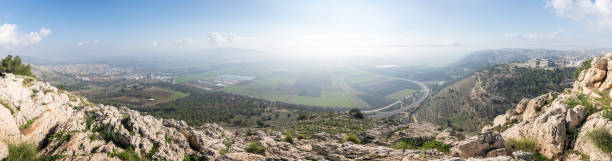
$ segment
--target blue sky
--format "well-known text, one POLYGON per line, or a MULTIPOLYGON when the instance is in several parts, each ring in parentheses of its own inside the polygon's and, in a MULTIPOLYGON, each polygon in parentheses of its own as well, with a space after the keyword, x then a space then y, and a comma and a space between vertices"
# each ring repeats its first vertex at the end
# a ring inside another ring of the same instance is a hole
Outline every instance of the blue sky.
POLYGON ((136 1, 7 1, 1 0, 0 6, 0 47, 2 52, 29 55, 54 54, 119 54, 158 52, 194 52, 217 47, 231 47, 260 50, 266 52, 296 56, 308 56, 394 54, 435 54, 439 55, 460 54, 476 50, 503 48, 540 48, 565 49, 609 48, 612 40, 612 3, 608 0, 509 0, 505 1, 471 0, 357 1, 321 1, 317 0, 291 1, 281 0, 275 1, 237 0, 215 1, 174 1, 158 0, 136 1))

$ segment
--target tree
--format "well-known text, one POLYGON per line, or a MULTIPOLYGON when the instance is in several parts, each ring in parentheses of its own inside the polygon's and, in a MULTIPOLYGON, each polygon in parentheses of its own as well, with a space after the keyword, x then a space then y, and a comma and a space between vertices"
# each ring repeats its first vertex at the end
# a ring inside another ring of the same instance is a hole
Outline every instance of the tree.
POLYGON ((349 113, 351 116, 351 117, 359 119, 364 119, 365 117, 365 116, 362 112, 361 114, 361 110, 357 109, 351 109, 349 112, 349 113))
POLYGON ((23 64, 21 58, 18 56, 13 57, 12 55, 8 55, 8 56, 2 59, 1 63, 0 70, 7 73, 12 73, 16 75, 20 75, 34 77, 34 76, 31 71, 31 66, 28 64, 23 64))

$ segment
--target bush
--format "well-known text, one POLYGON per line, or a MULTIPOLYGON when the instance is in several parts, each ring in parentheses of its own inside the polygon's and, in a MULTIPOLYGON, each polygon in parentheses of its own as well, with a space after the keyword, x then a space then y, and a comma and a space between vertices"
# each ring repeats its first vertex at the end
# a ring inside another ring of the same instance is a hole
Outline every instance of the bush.
POLYGON ((1 62, 0 63, 0 70, 7 73, 12 73, 16 75, 20 75, 34 77, 34 76, 31 71, 31 67, 28 63, 28 65, 22 63, 21 58, 18 56, 13 57, 12 55, 8 55, 7 57, 3 58, 1 62))
POLYGON ((25 86, 28 87, 35 79, 28 77, 24 79, 22 83, 24 87, 25 86))
POLYGON ((522 138, 520 139, 509 139, 504 141, 507 150, 511 151, 512 152, 521 150, 527 152, 536 153, 537 151, 537 143, 535 139, 533 138, 522 138))
POLYGON ((192 155, 186 155, 185 154, 184 159, 183 161, 203 161, 207 160, 205 158, 192 155))
POLYGON ((361 114, 361 110, 357 109, 351 109, 349 112, 349 113, 351 116, 351 117, 359 119, 364 119, 365 117, 365 116, 362 112, 361 114))
POLYGON ((356 144, 360 144, 361 142, 361 141, 355 134, 351 133, 347 134, 346 133, 345 139, 344 137, 343 142, 352 142, 356 144))
POLYGON ((612 137, 605 128, 597 128, 587 133, 587 137, 599 148, 603 151, 608 153, 611 152, 612 152, 612 137))
POLYGON ((298 134, 297 137, 297 139, 305 139, 306 138, 305 135, 301 134, 298 134))
POLYGON ((605 118, 607 118, 607 119, 612 121, 612 109, 605 109, 602 116, 605 118))
POLYGON ((287 142, 293 144, 294 142, 294 137, 291 131, 287 131, 285 134, 285 136, 282 140, 282 141, 287 142))
POLYGON ((31 124, 38 118, 34 118, 32 119, 27 121, 26 124, 23 125, 19 127, 19 130, 22 130, 28 128, 30 125, 31 127, 31 124))
POLYGON ((413 147, 404 140, 399 140, 401 141, 398 141, 392 145, 392 148, 397 149, 401 149, 404 153, 405 149, 411 149, 415 148, 413 147))
POLYGON ((118 152, 109 153, 108 156, 111 157, 116 157, 123 161, 141 161, 141 159, 139 155, 130 148, 127 149, 121 152, 116 153, 118 152))
POLYGON ((32 161, 36 160, 37 150, 37 146, 31 143, 22 143, 18 145, 12 144, 8 145, 9 150, 9 154, 7 158, 4 160, 9 161, 32 161))
POLYGON ((263 146, 258 142, 256 141, 252 141, 254 142, 249 143, 246 150, 247 152, 257 154, 264 154, 267 148, 263 146))

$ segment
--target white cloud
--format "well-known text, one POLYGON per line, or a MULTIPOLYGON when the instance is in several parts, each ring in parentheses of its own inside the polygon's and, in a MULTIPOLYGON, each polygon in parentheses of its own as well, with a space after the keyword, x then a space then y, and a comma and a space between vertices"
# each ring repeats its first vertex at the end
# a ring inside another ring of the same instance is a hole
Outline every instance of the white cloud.
POLYGON ((191 44, 193 40, 190 38, 186 38, 179 40, 175 41, 175 44, 178 45, 186 45, 191 44))
POLYGON ((528 41, 538 41, 563 40, 567 40, 571 38, 570 36, 566 34, 565 29, 561 28, 556 31, 545 34, 539 33, 506 33, 505 36, 508 37, 515 39, 523 40, 528 41))
POLYGON ((40 42, 44 37, 46 37, 52 33, 53 32, 49 29, 45 28, 41 28, 38 32, 31 32, 26 34, 22 34, 18 33, 18 27, 16 24, 12 24, 4 23, 4 24, 0 26, 0 46, 5 46, 3 47, 11 48, 21 46, 26 46, 36 44, 40 42))
POLYGON ((155 47, 159 45, 159 42, 157 41, 153 41, 151 45, 155 47))
POLYGON ((76 46, 79 47, 84 47, 97 44, 99 43, 99 40, 91 40, 89 41, 81 41, 76 43, 76 46))
POLYGON ((233 43, 233 42, 237 37, 235 34, 231 33, 224 34, 216 32, 213 32, 209 34, 207 38, 210 43, 216 45, 229 44, 233 43))
POLYGON ((554 8, 558 15, 567 17, 575 21, 582 22, 595 27, 612 28, 612 0, 551 0, 547 2, 547 7, 554 8))

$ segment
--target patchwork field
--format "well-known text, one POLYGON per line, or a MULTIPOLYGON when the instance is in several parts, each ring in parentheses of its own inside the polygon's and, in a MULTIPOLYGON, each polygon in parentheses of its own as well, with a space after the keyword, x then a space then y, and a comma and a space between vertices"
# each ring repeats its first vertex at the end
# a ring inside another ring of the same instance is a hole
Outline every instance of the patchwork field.
POLYGON ((134 106, 148 106, 163 103, 169 102, 180 98, 188 96, 189 94, 168 89, 153 86, 136 89, 111 89, 93 88, 89 90, 85 91, 77 91, 81 94, 89 96, 99 101, 104 102, 111 102, 117 104, 129 105, 134 106))

